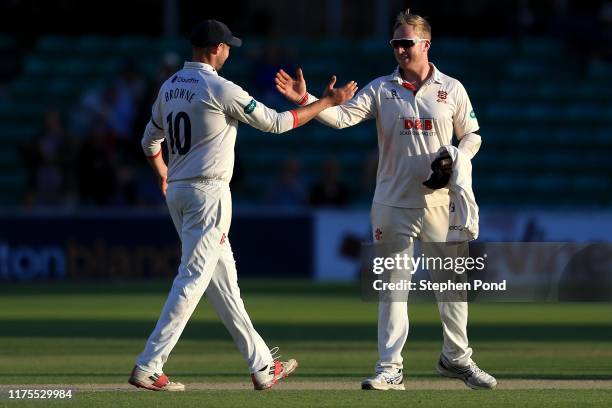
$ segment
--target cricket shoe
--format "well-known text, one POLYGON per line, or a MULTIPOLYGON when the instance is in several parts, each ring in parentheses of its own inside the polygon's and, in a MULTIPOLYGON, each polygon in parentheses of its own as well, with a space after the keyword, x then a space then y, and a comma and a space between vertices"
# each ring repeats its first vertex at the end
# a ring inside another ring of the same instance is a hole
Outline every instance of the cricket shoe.
POLYGON ((373 376, 366 379, 362 381, 361 386, 362 390, 406 390, 403 381, 403 369, 398 369, 394 372, 384 371, 377 373, 373 376))
MULTIPOLYGON (((255 373, 250 374, 255 390, 264 390, 269 389, 281 379, 287 377, 295 371, 298 367, 298 362, 294 359, 290 359, 287 361, 280 361, 281 356, 273 357, 272 363, 255 373)), ((274 347, 271 351, 272 355, 278 352, 278 347, 274 347)))
POLYGON ((441 355, 436 368, 437 372, 444 377, 461 379, 467 386, 473 389, 492 389, 496 387, 497 383, 496 379, 492 376, 478 367, 471 359, 468 365, 464 367, 456 366, 449 362, 447 358, 441 355))
POLYGON ((128 381, 132 385, 136 386, 136 387, 154 391, 167 391, 169 392, 184 391, 186 386, 180 383, 170 381, 166 375, 162 373, 156 373, 144 371, 137 366, 135 366, 128 381))

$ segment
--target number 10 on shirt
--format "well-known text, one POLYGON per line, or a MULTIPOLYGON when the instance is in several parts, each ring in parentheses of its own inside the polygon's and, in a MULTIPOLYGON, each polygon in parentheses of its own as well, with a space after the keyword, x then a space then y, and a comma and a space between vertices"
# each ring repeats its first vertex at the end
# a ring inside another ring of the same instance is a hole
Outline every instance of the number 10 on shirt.
POLYGON ((167 116, 168 132, 170 139, 170 148, 172 154, 178 153, 180 155, 185 155, 189 150, 191 146, 191 125, 189 117, 186 113, 181 111, 176 114, 173 119, 174 112, 172 112, 167 116), (181 145, 181 136, 180 132, 181 128, 181 123, 182 121, 183 138, 182 136, 183 142, 181 145))

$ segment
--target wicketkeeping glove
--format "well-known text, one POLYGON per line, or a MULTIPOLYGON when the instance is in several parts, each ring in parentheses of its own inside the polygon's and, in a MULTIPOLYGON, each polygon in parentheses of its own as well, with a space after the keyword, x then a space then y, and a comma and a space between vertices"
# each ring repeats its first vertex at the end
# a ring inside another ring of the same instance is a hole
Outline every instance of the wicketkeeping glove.
POLYGON ((431 189, 439 189, 445 187, 448 183, 450 179, 452 172, 452 167, 453 163, 452 159, 445 149, 431 164, 432 173, 428 180, 424 181, 423 184, 427 187, 431 189))

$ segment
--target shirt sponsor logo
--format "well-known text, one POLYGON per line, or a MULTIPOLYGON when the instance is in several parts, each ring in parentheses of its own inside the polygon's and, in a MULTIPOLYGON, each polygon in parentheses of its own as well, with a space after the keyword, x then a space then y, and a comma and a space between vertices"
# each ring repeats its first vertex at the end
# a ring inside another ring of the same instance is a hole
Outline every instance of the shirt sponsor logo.
POLYGON ((249 104, 244 107, 244 112, 247 114, 251 114, 254 110, 256 106, 256 102, 253 98, 249 103, 249 104))
POLYGON ((411 117, 409 118, 400 118, 403 122, 403 126, 404 130, 400 131, 400 135, 410 135, 414 136, 418 134, 424 136, 435 136, 436 134, 433 124, 434 122, 433 118, 417 118, 411 117))
POLYGON ((185 78, 177 75, 173 77, 174 78, 170 81, 173 83, 177 82, 188 83, 198 83, 199 81, 198 79, 192 78, 185 78))
POLYGON ((404 118, 404 129, 430 130, 434 129, 433 128, 433 120, 430 118, 404 118))

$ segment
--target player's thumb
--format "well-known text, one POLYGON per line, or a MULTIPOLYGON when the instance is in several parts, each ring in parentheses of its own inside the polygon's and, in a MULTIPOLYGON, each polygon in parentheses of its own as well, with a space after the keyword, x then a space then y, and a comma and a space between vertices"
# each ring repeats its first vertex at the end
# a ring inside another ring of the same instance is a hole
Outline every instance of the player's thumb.
POLYGON ((336 77, 337 76, 333 75, 330 80, 327 86, 328 91, 329 90, 333 89, 334 86, 336 82, 336 77))
POLYGON ((301 82, 304 81, 303 73, 301 68, 298 68, 297 71, 297 80, 301 82))

